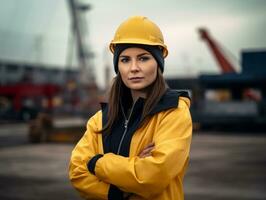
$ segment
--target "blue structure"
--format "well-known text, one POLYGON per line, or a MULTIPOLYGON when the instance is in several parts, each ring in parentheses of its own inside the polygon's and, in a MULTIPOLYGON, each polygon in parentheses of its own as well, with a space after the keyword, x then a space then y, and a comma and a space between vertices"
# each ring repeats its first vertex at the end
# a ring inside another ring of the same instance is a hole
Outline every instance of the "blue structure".
POLYGON ((262 95, 263 95, 263 99, 266 99, 266 48, 265 50, 255 51, 246 51, 242 52, 242 73, 231 73, 212 75, 200 75, 199 80, 200 85, 204 88, 215 89, 224 89, 235 90, 235 92, 239 92, 246 88, 255 88, 260 90, 262 95))
POLYGON ((242 54, 242 73, 245 74, 250 74, 258 76, 260 75, 266 76, 266 49, 258 51, 243 51, 242 54))

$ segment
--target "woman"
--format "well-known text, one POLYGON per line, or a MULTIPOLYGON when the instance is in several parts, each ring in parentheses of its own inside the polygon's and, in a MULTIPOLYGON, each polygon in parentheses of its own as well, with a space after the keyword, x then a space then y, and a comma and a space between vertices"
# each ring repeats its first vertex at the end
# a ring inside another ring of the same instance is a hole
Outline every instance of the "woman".
POLYGON ((179 92, 168 89, 162 75, 164 68, 164 59, 168 53, 161 31, 155 24, 145 17, 136 16, 130 18, 120 25, 110 45, 110 49, 113 54, 114 69, 117 74, 115 78, 110 91, 108 103, 102 105, 102 109, 93 116, 87 123, 87 130, 72 152, 69 175, 73 185, 85 199, 127 199, 174 200, 184 199, 182 182, 188 162, 192 131, 192 124, 189 110, 190 102, 187 92, 179 92))

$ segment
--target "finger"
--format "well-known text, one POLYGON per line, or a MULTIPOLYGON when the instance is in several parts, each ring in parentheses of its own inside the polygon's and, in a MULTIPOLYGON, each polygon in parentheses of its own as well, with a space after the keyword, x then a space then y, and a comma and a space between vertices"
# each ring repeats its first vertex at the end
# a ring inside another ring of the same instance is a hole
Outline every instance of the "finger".
POLYGON ((150 147, 149 147, 143 150, 143 152, 150 152, 151 151, 156 147, 152 146, 150 147))
POLYGON ((140 157, 145 157, 145 155, 151 153, 148 151, 146 152, 144 151, 140 153, 139 156, 140 157))
POLYGON ((151 147, 146 149, 145 149, 138 155, 141 157, 146 154, 151 154, 151 152, 154 148, 155 147, 151 147))
POLYGON ((147 149, 154 148, 154 144, 153 146, 146 146, 142 151, 146 150, 147 149))
POLYGON ((142 157, 146 154, 144 152, 140 152, 139 157, 142 158, 144 158, 142 157))
POLYGON ((153 142, 151 143, 150 143, 140 152, 139 156, 141 156, 145 153, 151 151, 153 148, 154 150, 155 143, 153 142))
POLYGON ((150 143, 143 149, 150 147, 155 146, 155 143, 153 142, 151 143, 150 143))
POLYGON ((139 154, 143 154, 144 152, 144 154, 150 152, 154 149, 154 146, 153 146, 143 149, 141 153, 139 154))
POLYGON ((152 156, 151 152, 144 154, 140 157, 142 158, 149 157, 147 156, 152 156))

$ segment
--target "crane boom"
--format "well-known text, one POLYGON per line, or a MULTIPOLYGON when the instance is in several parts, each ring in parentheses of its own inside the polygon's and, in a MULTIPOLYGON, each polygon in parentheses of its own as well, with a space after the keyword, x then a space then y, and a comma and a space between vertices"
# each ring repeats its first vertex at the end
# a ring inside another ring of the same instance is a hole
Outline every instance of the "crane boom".
POLYGON ((228 60, 221 51, 221 50, 218 45, 211 37, 206 29, 202 28, 200 28, 199 31, 201 38, 206 41, 208 45, 211 50, 211 51, 215 57, 219 65, 222 70, 223 73, 236 73, 236 71, 234 67, 228 60))
POLYGON ((77 56, 79 64, 79 68, 81 77, 81 82, 83 82, 91 85, 95 85, 95 74, 90 62, 93 55, 88 48, 88 43, 86 40, 87 29, 86 16, 85 18, 84 14, 86 11, 91 9, 91 5, 82 3, 80 1, 76 0, 68 0, 69 7, 71 20, 72 22, 73 33, 76 38, 77 50, 77 56))

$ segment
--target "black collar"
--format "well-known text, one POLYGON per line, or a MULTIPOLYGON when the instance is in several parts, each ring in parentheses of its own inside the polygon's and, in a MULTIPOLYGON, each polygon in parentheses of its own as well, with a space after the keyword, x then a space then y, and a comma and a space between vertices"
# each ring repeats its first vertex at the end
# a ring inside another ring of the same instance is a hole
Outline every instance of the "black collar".
POLYGON ((176 90, 168 89, 165 93, 160 99, 156 106, 154 107, 150 113, 150 115, 153 115, 164 110, 168 110, 169 109, 178 107, 178 100, 180 96, 189 98, 190 99, 189 95, 187 91, 180 91, 176 90))
MULTIPOLYGON (((153 115, 164 110, 167 110, 172 108, 176 108, 178 105, 178 101, 179 97, 186 97, 190 99, 189 93, 187 91, 183 90, 179 90, 167 89, 165 93, 160 99, 159 101, 149 114, 149 115, 153 115)), ((108 103, 102 102, 101 105, 102 110, 106 110, 108 107, 108 103)), ((139 101, 142 103, 144 103, 145 99, 141 98, 137 101, 139 101)))

